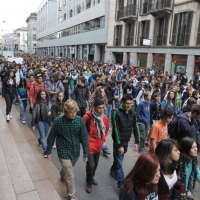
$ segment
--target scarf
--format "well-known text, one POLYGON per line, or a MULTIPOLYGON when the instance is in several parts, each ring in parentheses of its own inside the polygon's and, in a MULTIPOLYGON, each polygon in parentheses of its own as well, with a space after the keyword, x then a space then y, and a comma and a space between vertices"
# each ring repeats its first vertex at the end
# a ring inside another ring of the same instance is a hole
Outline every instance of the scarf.
POLYGON ((41 99, 40 104, 40 113, 42 121, 43 121, 45 122, 48 118, 48 113, 46 112, 48 112, 46 107, 47 105, 47 103, 46 99, 41 99))
POLYGON ((97 127, 98 132, 98 136, 101 140, 102 137, 102 134, 105 132, 106 128, 103 121, 103 114, 100 114, 93 109, 92 110, 92 115, 94 116, 94 120, 97 127))

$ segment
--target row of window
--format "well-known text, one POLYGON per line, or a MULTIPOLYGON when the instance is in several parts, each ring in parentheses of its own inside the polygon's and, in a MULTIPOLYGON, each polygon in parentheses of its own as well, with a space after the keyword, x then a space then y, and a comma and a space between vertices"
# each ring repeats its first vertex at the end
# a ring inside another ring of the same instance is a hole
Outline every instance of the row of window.
POLYGON ((58 39, 64 37, 81 33, 94 30, 101 29, 105 27, 105 17, 103 16, 104 17, 97 18, 83 23, 63 30, 52 34, 39 39, 37 40, 40 41, 49 40, 58 39))
MULTIPOLYGON (((189 11, 189 12, 178 13, 174 14, 174 20, 173 24, 171 44, 174 46, 180 46, 189 45, 191 32, 192 23, 193 15, 193 11, 189 11)), ((146 20, 144 21, 140 21, 138 24, 137 34, 135 40, 134 40, 134 36, 135 22, 130 23, 126 23, 125 28, 124 45, 127 46, 132 46, 134 45, 134 41, 138 46, 142 46, 143 44, 143 39, 149 39, 150 27, 151 22, 150 20, 146 20)), ((167 45, 168 31, 170 27, 169 20, 169 16, 165 16, 165 17, 155 19, 154 31, 152 45, 155 46, 163 46, 167 45)), ((121 46, 122 42, 122 30, 123 26, 121 25, 117 25, 116 27, 115 25, 114 36, 114 46, 121 46)), ((200 21, 199 19, 199 24, 196 43, 198 45, 200 45, 200 21)))

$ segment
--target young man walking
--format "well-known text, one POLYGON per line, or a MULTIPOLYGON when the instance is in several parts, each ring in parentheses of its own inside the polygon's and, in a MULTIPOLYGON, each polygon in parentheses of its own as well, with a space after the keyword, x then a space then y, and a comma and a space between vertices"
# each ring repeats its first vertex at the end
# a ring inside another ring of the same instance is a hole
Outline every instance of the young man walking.
POLYGON ((101 99, 95 99, 93 104, 93 108, 90 109, 83 117, 84 123, 85 123, 88 130, 89 144, 89 153, 88 160, 86 164, 86 183, 87 181, 86 191, 87 193, 91 193, 92 189, 92 185, 97 185, 98 183, 94 178, 95 173, 98 165, 100 153, 102 148, 102 145, 105 141, 105 139, 108 133, 109 127, 109 123, 108 118, 104 113, 105 105, 103 100, 101 99))
POLYGON ((72 95, 72 99, 74 99, 77 103, 79 107, 80 111, 79 109, 78 115, 82 117, 85 115, 87 106, 87 102, 89 99, 89 91, 88 87, 85 86, 85 81, 87 80, 83 77, 79 77, 78 80, 77 86, 76 86, 72 95))
POLYGON ((112 114, 112 126, 113 152, 113 157, 114 159, 113 164, 110 170, 110 175, 118 181, 117 185, 119 190, 123 189, 122 188, 122 184, 124 179, 124 173, 122 168, 122 164, 124 156, 124 155, 127 151, 128 147, 128 143, 130 140, 133 131, 135 139, 134 150, 138 150, 138 144, 140 141, 140 134, 136 116, 134 111, 133 110, 132 105, 133 99, 132 95, 128 94, 127 94, 123 96, 121 100, 122 102, 119 107, 114 110, 112 114))
POLYGON ((76 115, 79 110, 77 103, 73 100, 66 101, 64 107, 65 113, 66 114, 56 118, 53 124, 47 140, 47 145, 46 152, 50 161, 52 158, 51 152, 56 138, 56 143, 59 160, 62 166, 62 169, 60 173, 61 177, 61 181, 66 184, 68 196, 68 200, 75 200, 75 191, 76 193, 74 179, 73 167, 77 161, 80 155, 80 144, 82 145, 83 151, 83 161, 87 163, 88 157, 88 136, 86 127, 81 117, 76 115))

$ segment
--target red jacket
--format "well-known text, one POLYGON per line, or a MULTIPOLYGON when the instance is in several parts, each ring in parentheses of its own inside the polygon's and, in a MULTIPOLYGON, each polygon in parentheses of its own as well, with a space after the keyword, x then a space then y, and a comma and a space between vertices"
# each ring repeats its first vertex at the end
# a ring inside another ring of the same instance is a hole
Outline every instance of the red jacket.
POLYGON ((89 154, 93 154, 98 153, 101 151, 102 147, 102 145, 105 141, 105 139, 108 133, 109 127, 109 122, 108 118, 104 113, 103 116, 103 121, 106 128, 105 132, 103 133, 101 138, 99 138, 98 133, 98 131, 96 125, 94 121, 94 118, 91 111, 92 109, 89 110, 83 117, 84 122, 86 125, 87 128, 88 119, 90 123, 88 135, 89 143, 89 154))

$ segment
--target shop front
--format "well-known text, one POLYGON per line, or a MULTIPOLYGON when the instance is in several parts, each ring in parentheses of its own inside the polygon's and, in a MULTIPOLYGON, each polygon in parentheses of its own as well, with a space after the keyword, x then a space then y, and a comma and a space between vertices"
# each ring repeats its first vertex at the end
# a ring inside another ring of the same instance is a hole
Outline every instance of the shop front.
POLYGON ((200 72, 200 56, 196 56, 195 59, 195 65, 194 70, 194 74, 195 76, 197 72, 200 72))
POLYGON ((158 72, 163 71, 164 73, 165 63, 165 59, 166 55, 164 54, 154 54, 153 57, 153 65, 155 72, 158 72))
POLYGON ((146 68, 147 66, 147 58, 148 54, 140 53, 138 55, 138 67, 146 68))
POLYGON ((186 72, 187 62, 187 55, 172 55, 172 59, 171 72, 172 76, 174 74, 181 74, 181 75, 185 73, 186 72))

